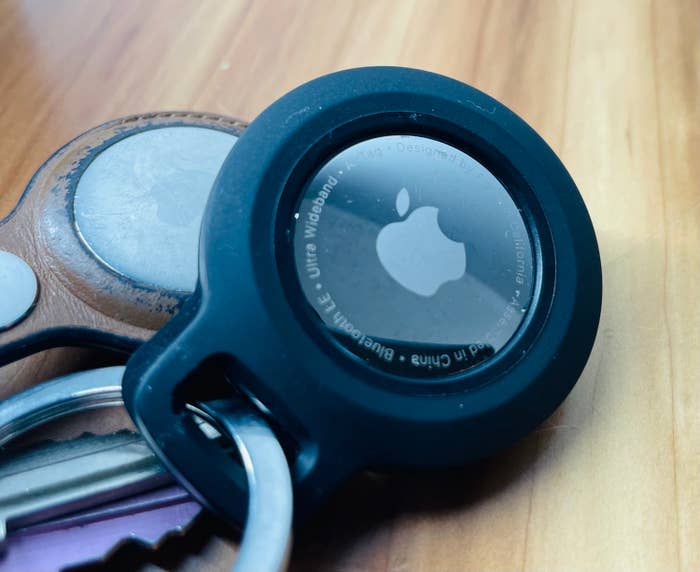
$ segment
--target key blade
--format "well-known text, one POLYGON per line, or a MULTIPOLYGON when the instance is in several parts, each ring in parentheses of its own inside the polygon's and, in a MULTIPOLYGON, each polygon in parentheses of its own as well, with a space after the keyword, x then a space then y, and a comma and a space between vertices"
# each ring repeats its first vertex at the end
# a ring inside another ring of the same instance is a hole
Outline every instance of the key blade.
POLYGON ((65 568, 104 561, 126 542, 137 542, 151 549, 155 549, 174 534, 184 534, 203 509, 181 487, 171 486, 80 512, 58 519, 15 531, 6 541, 7 550, 4 556, 0 556, 0 572, 15 572, 19 570, 31 570, 35 572, 57 572, 65 568))
POLYGON ((146 443, 138 434, 125 431, 108 435, 86 435, 70 441, 47 443, 24 452, 16 453, 0 461, 0 549, 5 538, 5 528, 14 529, 113 500, 159 487, 172 481, 146 443))

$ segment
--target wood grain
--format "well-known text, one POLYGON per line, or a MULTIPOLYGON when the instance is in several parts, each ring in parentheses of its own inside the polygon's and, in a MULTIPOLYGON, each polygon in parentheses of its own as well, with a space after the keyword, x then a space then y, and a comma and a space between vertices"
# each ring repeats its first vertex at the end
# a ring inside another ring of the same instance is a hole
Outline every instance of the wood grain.
MULTIPOLYGON (((428 1, 185 1, 89 0, 0 1, 0 6, 0 210, 7 213, 34 172, 50 153, 75 135, 112 117, 161 109, 198 109, 251 119, 275 98, 303 81, 336 69, 369 64, 398 64, 434 70, 466 81, 503 101, 533 125, 558 152, 576 180, 590 210, 600 241, 604 274, 604 313, 594 353, 575 390, 549 422, 517 446, 488 461, 448 473, 361 478, 350 483, 298 537, 293 570, 378 571, 700 571, 700 308, 697 285, 700 280, 700 6, 697 1, 428 1)), ((176 565, 179 570, 227 570, 234 556, 230 543, 217 540, 176 565)))

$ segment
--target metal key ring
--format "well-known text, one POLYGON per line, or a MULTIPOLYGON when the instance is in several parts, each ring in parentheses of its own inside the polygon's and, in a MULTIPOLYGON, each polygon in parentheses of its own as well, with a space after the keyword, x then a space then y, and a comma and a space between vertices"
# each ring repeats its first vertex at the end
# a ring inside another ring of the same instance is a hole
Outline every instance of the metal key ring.
MULTIPOLYGON (((244 528, 238 556, 232 572, 274 572, 286 569, 290 546, 293 503, 291 479, 285 455, 275 435, 264 420, 247 404, 242 401, 230 407, 223 413, 203 405, 187 407, 191 412, 213 425, 227 436, 235 445, 245 471, 249 494, 247 521, 244 528)), ((125 367, 109 367, 65 376, 46 382, 15 395, 0 403, 0 448, 32 429, 63 417, 92 409, 122 405, 121 381, 125 367)))

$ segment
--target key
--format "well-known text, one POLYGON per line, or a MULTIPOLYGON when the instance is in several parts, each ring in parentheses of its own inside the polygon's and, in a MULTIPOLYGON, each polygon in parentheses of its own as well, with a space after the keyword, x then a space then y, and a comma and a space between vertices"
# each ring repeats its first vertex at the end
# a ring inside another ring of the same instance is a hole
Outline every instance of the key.
POLYGON ((173 485, 72 514, 67 516, 14 531, 5 542, 6 553, 0 559, 0 572, 15 572, 19 570, 31 570, 35 572, 57 572, 66 568, 105 561, 118 547, 127 542, 137 542, 151 549, 155 549, 174 534, 184 534, 203 509, 189 495, 184 489, 173 485))
MULTIPOLYGON (((0 461, 0 490, 9 482, 5 495, 0 494, 0 519, 6 533, 8 525, 14 529, 20 523, 28 523, 116 495, 130 493, 168 477, 158 464, 144 441, 140 442, 145 448, 128 455, 129 441, 140 438, 132 433, 121 432, 108 436, 85 435, 76 450, 78 440, 51 444, 0 461), (107 452, 118 458, 110 460, 107 452), (104 440, 113 441, 105 447, 104 440), (121 437, 127 441, 114 442, 121 437)), ((291 479, 286 457, 275 435, 263 419, 244 401, 227 403, 226 416, 221 419, 204 405, 187 404, 188 412, 199 426, 205 439, 234 443, 242 460, 249 492, 247 520, 234 570, 241 572, 285 569, 290 545, 293 501, 291 479)), ((31 429, 74 412, 119 404, 120 384, 112 377, 121 375, 122 368, 108 368, 57 378, 0 402, 0 446, 31 429)), ((88 558, 100 554, 104 546, 114 546, 127 535, 139 535, 131 527, 134 521, 125 514, 120 525, 107 532, 105 538, 88 551, 88 558)), ((85 552, 84 526, 99 522, 94 514, 80 529, 81 535, 75 539, 79 554, 85 552)), ((117 518, 127 510, 123 507, 100 513, 107 518, 117 518)), ((72 554, 73 548, 64 542, 60 549, 72 554)), ((163 529, 163 521, 158 518, 155 534, 163 529)), ((153 542, 154 529, 146 527, 152 537, 145 542, 153 542)), ((44 545, 34 546, 34 550, 46 552, 44 545)))
POLYGON ((172 478, 162 467, 146 443, 138 434, 125 431, 107 435, 86 435, 70 441, 44 443, 27 451, 5 456, 0 462, 0 551, 7 536, 7 531, 50 519, 116 499, 154 489, 171 482, 172 478))

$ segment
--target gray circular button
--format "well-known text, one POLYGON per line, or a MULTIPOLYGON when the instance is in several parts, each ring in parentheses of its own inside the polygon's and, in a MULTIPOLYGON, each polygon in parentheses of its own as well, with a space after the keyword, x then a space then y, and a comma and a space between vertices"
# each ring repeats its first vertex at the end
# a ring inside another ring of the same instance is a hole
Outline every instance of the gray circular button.
POLYGON ((38 282, 32 269, 23 259, 11 253, 4 251, 0 251, 0 330, 7 329, 19 322, 30 312, 34 305, 38 294, 38 282))
POLYGON ((237 139, 235 135, 203 127, 176 126, 158 128, 138 133, 121 140, 104 150, 90 163, 77 184, 74 199, 75 222, 81 238, 98 259, 117 272, 142 284, 187 292, 194 290, 197 278, 198 242, 201 220, 208 196, 221 165, 237 139))

